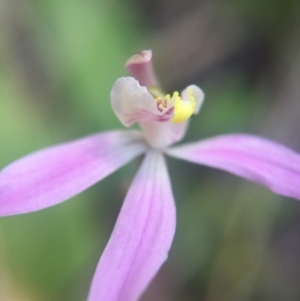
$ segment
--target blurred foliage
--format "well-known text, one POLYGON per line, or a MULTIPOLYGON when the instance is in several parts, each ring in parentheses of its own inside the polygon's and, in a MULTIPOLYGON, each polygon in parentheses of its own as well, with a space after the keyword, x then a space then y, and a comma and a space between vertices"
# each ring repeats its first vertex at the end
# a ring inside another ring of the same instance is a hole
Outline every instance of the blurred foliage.
MULTIPOLYGON (((126 58, 142 48, 154 49, 154 59, 161 81, 168 90, 183 88, 186 84, 195 83, 202 87, 206 94, 206 100, 199 116, 193 118, 185 141, 198 139, 229 132, 249 132, 266 136, 300 150, 300 140, 298 135, 300 107, 300 5, 298 0, 241 1, 149 0, 144 1, 52 0, 0 0, 0 167, 4 166, 17 158, 42 147, 73 139, 93 132, 122 127, 110 108, 109 93, 115 78, 128 74, 123 68, 126 58)), ((190 300, 222 301, 243 300, 299 300, 300 236, 300 208, 297 202, 279 197, 252 183, 248 183, 224 172, 169 159, 168 163, 178 210, 177 231, 169 259, 141 300, 190 300)), ((0 218, 0 300, 16 301, 85 300, 96 264, 108 239, 132 176, 139 165, 135 162, 69 201, 49 209, 26 215, 0 218)))

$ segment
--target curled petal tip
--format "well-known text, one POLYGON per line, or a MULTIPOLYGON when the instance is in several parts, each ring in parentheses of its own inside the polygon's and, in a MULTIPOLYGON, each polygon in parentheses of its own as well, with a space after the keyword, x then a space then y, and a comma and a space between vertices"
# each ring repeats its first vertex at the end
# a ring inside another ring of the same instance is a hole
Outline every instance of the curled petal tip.
POLYGON ((141 64, 149 63, 152 59, 152 51, 150 50, 144 50, 135 54, 126 61, 125 67, 130 70, 130 68, 132 65, 141 64))
POLYGON ((148 87, 157 87, 158 83, 155 75, 153 70, 152 61, 152 51, 150 50, 144 50, 137 53, 128 59, 125 65, 125 68, 130 72, 133 77, 139 81, 140 85, 148 87))

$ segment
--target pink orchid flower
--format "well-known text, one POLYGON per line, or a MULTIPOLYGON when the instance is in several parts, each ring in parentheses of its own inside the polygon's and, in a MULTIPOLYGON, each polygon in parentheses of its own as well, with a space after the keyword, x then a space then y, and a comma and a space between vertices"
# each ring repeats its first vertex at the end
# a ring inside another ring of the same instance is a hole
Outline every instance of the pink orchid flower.
POLYGON ((181 146, 169 147, 182 139, 186 131, 189 117, 199 111, 204 98, 203 92, 195 85, 189 86, 180 95, 177 91, 172 95, 164 95, 159 89, 152 67, 152 51, 142 51, 128 60, 126 66, 133 76, 120 78, 114 83, 111 93, 111 102, 113 110, 123 124, 128 127, 136 123, 140 125, 141 131, 131 130, 115 131, 94 135, 75 141, 47 148, 20 159, 3 169, 0 174, 0 216, 26 213, 46 208, 64 201, 91 186, 139 155, 145 154, 144 159, 131 185, 111 236, 97 266, 88 299, 90 301, 133 301, 139 298, 166 259, 174 236, 176 220, 175 208, 170 181, 165 161, 164 154, 174 157, 224 170, 265 186, 276 193, 293 198, 300 199, 300 156, 295 152, 282 145, 255 136, 240 134, 225 135, 181 146))

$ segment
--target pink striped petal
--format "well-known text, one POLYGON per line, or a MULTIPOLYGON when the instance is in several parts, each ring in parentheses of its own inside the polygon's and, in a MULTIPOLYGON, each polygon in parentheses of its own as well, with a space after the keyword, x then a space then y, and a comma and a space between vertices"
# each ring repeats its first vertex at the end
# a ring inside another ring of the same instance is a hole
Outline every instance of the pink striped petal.
POLYGON ((59 203, 79 193, 111 173, 123 165, 136 156, 145 151, 145 146, 141 141, 141 134, 136 131, 116 131, 101 134, 97 134, 75 141, 47 148, 29 155, 16 161, 5 168, 0 173, 0 216, 25 213, 42 209, 59 203))
POLYGON ((300 199, 300 155, 284 146, 274 142, 269 141, 265 139, 249 135, 236 134, 234 135, 226 135, 213 138, 202 141, 173 148, 168 150, 168 154, 172 156, 196 163, 206 165, 224 170, 258 183, 267 187, 274 192, 286 196, 300 199))
POLYGON ((125 200, 113 232, 99 262, 92 284, 88 301, 136 301, 150 282, 166 259, 172 242, 175 230, 175 207, 170 182, 163 155, 154 151, 149 151, 130 188, 125 200))

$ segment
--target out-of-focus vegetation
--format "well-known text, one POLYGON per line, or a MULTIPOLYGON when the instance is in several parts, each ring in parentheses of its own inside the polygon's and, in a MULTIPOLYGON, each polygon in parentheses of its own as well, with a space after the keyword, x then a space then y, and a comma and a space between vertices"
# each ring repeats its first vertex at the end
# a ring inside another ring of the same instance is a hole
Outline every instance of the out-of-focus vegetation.
MULTIPOLYGON (((37 149, 79 137, 93 132, 122 127, 110 108, 109 95, 111 86, 116 78, 127 74, 123 67, 127 57, 142 49, 152 49, 157 72, 165 90, 178 90, 194 82, 206 91, 206 100, 200 114, 193 118, 186 140, 193 140, 229 132, 247 132, 261 135, 281 142, 300 152, 300 3, 296 0, 193 1, 165 0, 128 1, 82 0, 0 0, 0 169, 19 157, 37 149)), ((161 301, 203 300, 207 301, 276 300, 296 301, 300 299, 300 205, 297 201, 276 196, 258 185, 246 182, 226 173, 170 159, 168 162, 178 209, 178 222, 177 231, 169 259, 142 299, 161 301)), ((0 219, 0 301, 40 301, 85 300, 96 264, 108 239, 131 178, 137 167, 137 163, 132 163, 80 195, 58 206, 34 213, 0 219)))

